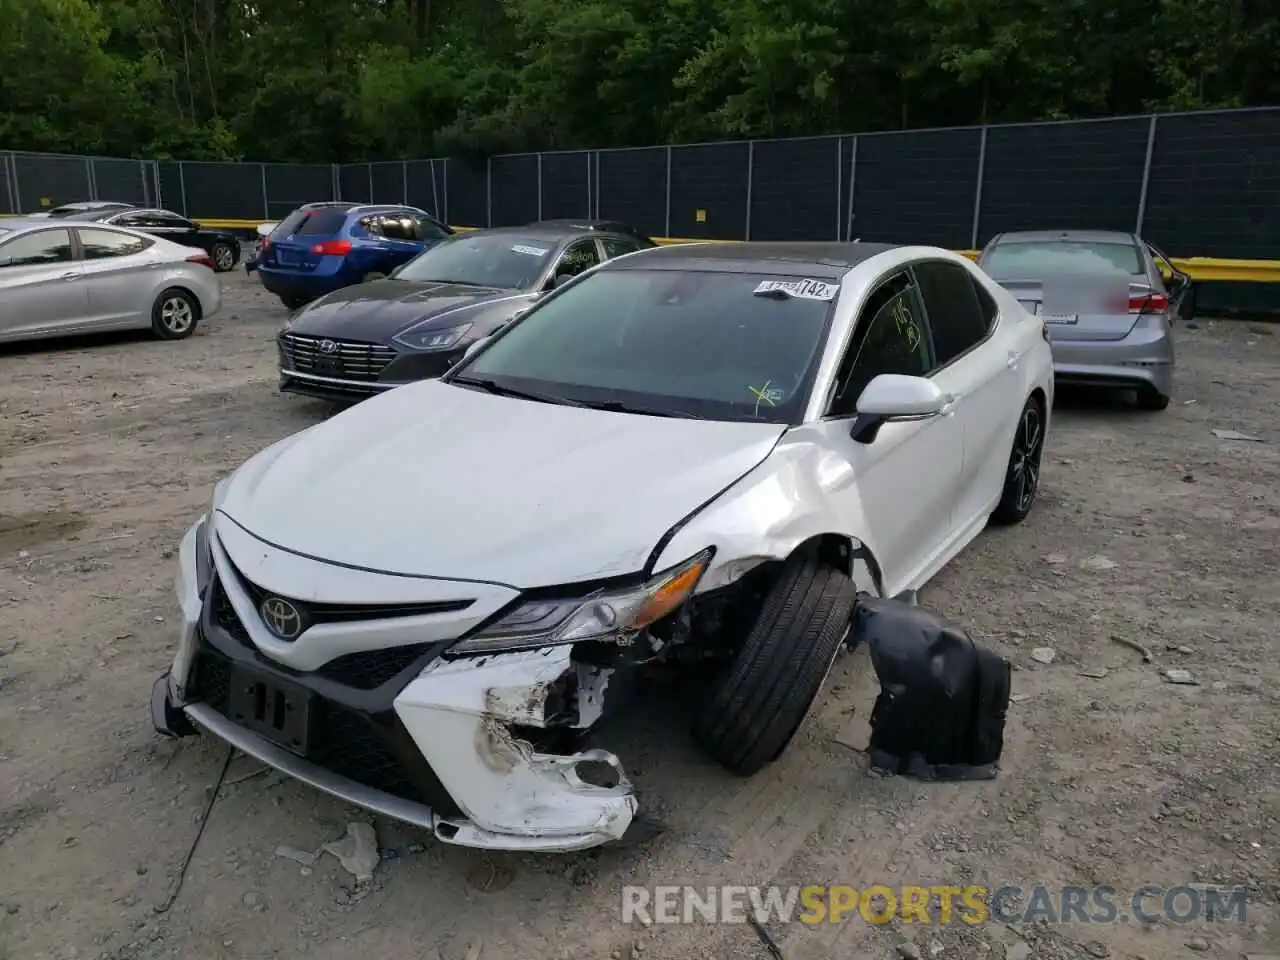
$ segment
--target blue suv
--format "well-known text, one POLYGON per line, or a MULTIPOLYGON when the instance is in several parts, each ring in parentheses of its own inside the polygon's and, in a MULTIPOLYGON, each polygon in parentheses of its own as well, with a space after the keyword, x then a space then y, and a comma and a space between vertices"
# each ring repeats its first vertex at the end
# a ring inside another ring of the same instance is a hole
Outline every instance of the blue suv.
POLYGON ((325 202, 304 204, 283 220, 264 242, 255 266, 265 288, 292 310, 338 289, 386 275, 452 233, 452 229, 416 207, 393 204, 358 204, 347 202, 325 202))

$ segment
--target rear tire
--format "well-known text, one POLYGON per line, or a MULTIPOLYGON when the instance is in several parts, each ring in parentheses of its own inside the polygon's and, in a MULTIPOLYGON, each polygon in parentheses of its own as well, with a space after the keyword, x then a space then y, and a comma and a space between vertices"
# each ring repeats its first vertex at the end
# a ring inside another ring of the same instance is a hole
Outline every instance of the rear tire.
POLYGON ((748 777, 776 759, 795 735, 821 689, 849 627, 856 599, 856 588, 846 572, 810 556, 796 555, 788 560, 764 602, 741 650, 724 676, 718 682, 694 726, 694 736, 700 747, 712 758, 732 772, 748 777))
POLYGON ((1167 409, 1171 399, 1154 388, 1144 388, 1137 391, 1137 406, 1143 410, 1157 412, 1167 409))
POLYGON ((292 310, 299 309, 309 303, 308 299, 296 296, 279 296, 281 302, 287 309, 292 310))
POLYGON ((1044 438, 1044 411, 1040 403, 1034 396, 1026 401, 1019 418, 1011 448, 1009 463, 1001 499, 989 519, 997 525, 1009 525, 1021 522, 1031 511, 1037 493, 1044 438))
POLYGON ((215 272, 223 273, 232 270, 235 265, 235 251, 228 245, 224 243, 215 243, 209 252, 214 265, 215 272))
POLYGON ((156 336, 166 340, 176 340, 188 338, 193 334, 200 320, 201 312, 199 300, 187 290, 175 287, 166 289, 157 297, 152 310, 152 329, 156 336))

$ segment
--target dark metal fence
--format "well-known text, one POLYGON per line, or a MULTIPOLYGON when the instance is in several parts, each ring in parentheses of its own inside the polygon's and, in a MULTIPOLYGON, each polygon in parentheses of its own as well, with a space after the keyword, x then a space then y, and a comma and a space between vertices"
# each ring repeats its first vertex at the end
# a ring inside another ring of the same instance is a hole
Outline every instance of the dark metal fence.
POLYGON ((84 199, 113 199, 166 206, 201 220, 278 220, 303 201, 411 202, 458 226, 508 225, 556 217, 596 217, 625 220, 654 236, 742 240, 851 239, 927 243, 958 249, 976 248, 1000 231, 1038 227, 1088 227, 1139 231, 1173 255, 1280 260, 1280 107, 1125 118, 706 144, 494 156, 477 164, 451 158, 331 165, 148 161, 10 153, 0 155, 0 212, 30 212, 51 204, 84 199))

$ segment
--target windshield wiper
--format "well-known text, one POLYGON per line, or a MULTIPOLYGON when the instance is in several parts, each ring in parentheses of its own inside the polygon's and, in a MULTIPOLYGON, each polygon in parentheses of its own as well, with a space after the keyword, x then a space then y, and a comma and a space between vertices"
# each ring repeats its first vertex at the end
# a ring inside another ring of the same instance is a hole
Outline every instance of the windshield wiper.
POLYGON ((693 419, 700 419, 692 414, 680 411, 657 410, 628 404, 621 401, 613 400, 609 401, 590 402, 584 401, 578 402, 579 406, 605 411, 670 418, 693 419))
POLYGON ((551 404, 581 407, 587 405, 562 396, 519 390, 501 385, 492 379, 465 377, 460 376, 451 378, 450 382, 465 386, 478 388, 495 395, 512 397, 551 404))
MULTIPOLYGON (((500 289, 487 284, 453 280, 429 279, 421 279, 413 278, 411 282, 426 283, 432 283, 446 285, 460 286, 472 288, 495 289, 500 289)), ((406 279, 402 277, 399 279, 406 279)))

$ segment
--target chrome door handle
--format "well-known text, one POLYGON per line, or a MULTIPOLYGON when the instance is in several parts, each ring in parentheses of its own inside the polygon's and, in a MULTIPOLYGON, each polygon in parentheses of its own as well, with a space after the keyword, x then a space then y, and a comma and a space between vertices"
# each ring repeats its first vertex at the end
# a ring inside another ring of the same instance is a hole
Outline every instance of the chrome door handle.
POLYGON ((59 275, 56 279, 63 280, 70 280, 77 279, 80 275, 76 270, 59 275))

